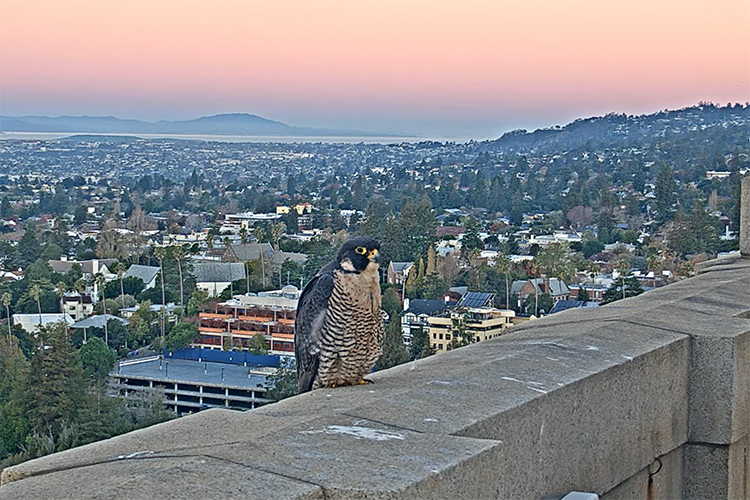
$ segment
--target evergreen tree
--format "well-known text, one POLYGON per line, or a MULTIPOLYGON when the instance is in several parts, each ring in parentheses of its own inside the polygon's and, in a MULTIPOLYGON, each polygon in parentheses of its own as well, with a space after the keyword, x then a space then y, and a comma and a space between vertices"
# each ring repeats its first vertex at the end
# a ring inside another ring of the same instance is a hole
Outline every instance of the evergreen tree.
POLYGON ((115 351, 109 348, 100 337, 92 337, 81 347, 80 352, 84 376, 88 379, 95 381, 96 383, 103 384, 106 380, 110 372, 114 367, 117 356, 115 351))
POLYGON ((9 455, 19 452, 28 431, 28 421, 24 409, 24 383, 28 370, 29 365, 20 348, 19 344, 13 336, 3 335, 0 339, 0 423, 0 464, 9 455))
POLYGON ((389 286, 383 293, 381 308, 387 313, 391 321, 395 321, 396 319, 403 309, 401 300, 392 286, 389 286))
POLYGON ((383 343, 383 353, 376 363, 375 370, 383 370, 389 368, 408 362, 410 357, 409 352, 403 341, 400 322, 397 315, 387 324, 383 343))
POLYGON ((671 218, 672 208, 676 201, 676 184, 674 176, 674 172, 668 165, 664 165, 660 169, 656 179, 655 194, 655 210, 659 221, 663 222, 671 218))
POLYGON ((412 329, 412 339, 409 348, 409 354, 411 360, 421 359, 429 356, 435 354, 435 349, 430 343, 427 330, 422 327, 416 329, 412 329))
POLYGON ((27 399, 26 403, 31 431, 40 435, 59 436, 67 426, 76 421, 77 414, 83 403, 85 384, 80 356, 70 342, 68 331, 63 322, 55 325, 41 327, 40 335, 51 347, 47 349, 41 349, 32 357, 30 374, 27 380, 27 399))
POLYGON ((42 252, 42 248, 38 239, 35 226, 33 223, 29 223, 25 228, 24 234, 19 241, 17 248, 18 262, 19 266, 24 268, 41 257, 42 252))

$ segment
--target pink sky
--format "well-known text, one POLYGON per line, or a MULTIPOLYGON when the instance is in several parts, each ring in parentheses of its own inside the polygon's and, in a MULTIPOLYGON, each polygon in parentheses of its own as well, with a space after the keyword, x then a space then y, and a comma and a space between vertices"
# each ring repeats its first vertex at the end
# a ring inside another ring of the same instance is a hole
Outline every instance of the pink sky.
POLYGON ((482 138, 494 137, 507 130, 564 124, 579 117, 615 112, 638 114, 690 106, 701 100, 721 103, 750 101, 750 0, 223 0, 0 0, 0 114, 105 115, 149 120, 184 119, 225 112, 247 112, 299 126, 388 130, 482 138))

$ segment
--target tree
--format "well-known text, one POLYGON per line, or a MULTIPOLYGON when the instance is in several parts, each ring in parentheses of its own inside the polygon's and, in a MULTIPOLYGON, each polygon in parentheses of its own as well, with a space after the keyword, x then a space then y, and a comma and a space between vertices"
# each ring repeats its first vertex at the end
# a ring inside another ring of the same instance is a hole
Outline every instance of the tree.
POLYGON ((291 358, 286 359, 282 357, 279 365, 276 371, 271 375, 267 376, 264 384, 258 386, 265 388, 265 397, 275 402, 298 394, 298 385, 295 361, 291 358))
POLYGON ((509 276, 510 272, 513 268, 513 262, 508 258, 502 255, 498 255, 495 259, 495 265, 498 270, 504 275, 505 281, 505 299, 506 308, 510 308, 510 295, 509 291, 510 285, 510 281, 509 276))
POLYGON ((12 342, 12 338, 2 336, 0 340, 0 423, 0 464, 8 455, 20 451, 25 437, 28 432, 28 419, 25 413, 24 399, 25 395, 25 378, 28 372, 29 363, 24 356, 17 342, 12 342))
POLYGON ((534 259, 542 272, 548 276, 556 277, 561 279, 568 278, 574 271, 566 245, 558 243, 550 243, 547 247, 542 250, 534 259))
POLYGON ((619 263, 618 268, 620 275, 604 293, 603 298, 603 305, 614 301, 638 295, 644 292, 637 278, 633 274, 627 261, 623 260, 619 263))
POLYGON ((42 248, 38 239, 36 231, 36 227, 32 222, 26 225, 24 233, 17 245, 18 263, 19 266, 24 268, 41 257, 42 252, 42 248))
POLYGON ((400 322, 397 316, 389 322, 386 327, 383 343, 383 353, 374 366, 376 370, 383 370, 408 362, 410 358, 409 352, 403 341, 400 322))
POLYGON ((459 348, 471 344, 473 341, 473 337, 468 331, 466 327, 465 320, 466 311, 456 308, 452 314, 451 320, 452 324, 451 332, 452 336, 450 347, 452 349, 459 348))
POLYGON ((466 231, 461 240, 461 255, 467 262, 470 260, 470 256, 474 250, 484 250, 484 245, 478 234, 479 230, 479 223, 472 217, 467 217, 464 224, 466 231))
POLYGON ((180 301, 180 306, 183 306, 184 302, 184 288, 183 290, 184 283, 182 271, 182 261, 186 255, 186 251, 185 247, 181 246, 170 246, 172 256, 175 260, 177 262, 179 274, 180 301))
POLYGON ((11 302, 12 298, 11 294, 7 292, 3 292, 0 298, 2 302, 3 306, 5 306, 6 310, 6 318, 8 326, 8 335, 9 341, 12 336, 11 324, 10 307, 11 302))
POLYGON ((590 300, 590 296, 588 292, 584 286, 580 285, 578 290, 577 299, 579 301, 585 302, 589 302, 590 300))
POLYGON ((268 353, 268 347, 263 333, 257 333, 249 339, 248 346, 248 350, 253 354, 260 355, 264 355, 268 353))
POLYGON ((144 211, 137 205, 133 210, 126 224, 127 228, 134 232, 133 239, 131 255, 136 261, 140 256, 144 247, 143 242, 143 232, 151 228, 152 226, 151 222, 147 217, 144 211))
POLYGON ((128 251, 127 242, 124 236, 112 227, 113 223, 108 221, 103 224, 103 229, 99 234, 97 238, 96 250, 96 254, 99 258, 108 259, 112 258, 119 259, 128 257, 128 251))
MULTIPOLYGON (((131 276, 129 277, 122 278, 117 281, 111 281, 105 284, 103 291, 104 297, 112 299, 122 296, 130 295, 133 296, 137 295, 142 291, 144 287, 142 278, 131 276)), ((122 272, 121 271, 118 271, 118 275, 122 272)))
POLYGON ((659 171, 656 179, 655 192, 655 210, 659 221, 663 222, 671 218, 672 208, 676 201, 676 185, 674 177, 674 171, 667 165, 663 165, 659 171))
POLYGON ((594 222, 593 211, 590 207, 585 207, 578 205, 570 209, 567 213, 567 219, 571 224, 572 228, 578 231, 588 226, 594 222))
POLYGON ((526 298, 523 304, 524 309, 528 311, 533 308, 535 316, 539 316, 541 314, 548 314, 554 306, 554 301, 549 293, 539 293, 541 294, 536 294, 532 297, 531 295, 526 298))
MULTIPOLYGON (((95 276, 95 281, 102 293, 101 302, 103 309, 103 313, 106 317, 107 313, 107 309, 106 298, 104 297, 104 293, 103 286, 105 282, 105 279, 102 273, 97 273, 95 276)), ((105 344, 109 346, 108 326, 106 321, 104 325, 105 339, 105 344)))
POLYGON ((197 339, 199 335, 198 329, 195 324, 184 322, 179 322, 171 329, 165 340, 164 346, 171 351, 181 349, 186 347, 197 339))
POLYGON ((31 431, 41 435, 50 434, 58 437, 63 430, 76 420, 76 414, 82 406, 84 391, 83 372, 79 353, 71 345, 67 328, 63 322, 54 325, 42 327, 40 337, 47 339, 51 345, 49 349, 40 349, 32 359, 27 388, 27 406, 29 413, 31 431))
POLYGON ((409 349, 410 360, 421 359, 435 354, 435 350, 429 341, 428 332, 422 327, 412 329, 412 340, 409 349))
MULTIPOLYGON (((160 274, 161 287, 162 299, 162 306, 166 305, 165 296, 164 269, 163 262, 166 255, 167 251, 165 247, 157 247, 153 249, 154 256, 159 260, 160 274)), ((165 331, 164 306, 161 309, 161 335, 163 339, 165 331)))
POLYGON ((587 259, 596 254, 604 250, 605 245, 595 238, 590 238, 584 240, 582 244, 582 250, 583 256, 587 259))
POLYGON ((395 321, 398 317, 399 314, 403 309, 401 300, 393 287, 389 287, 384 291, 381 303, 382 309, 387 313, 391 321, 395 321))
POLYGON ((80 352, 84 375, 89 379, 101 384, 105 382, 110 372, 114 367, 117 356, 115 351, 109 348, 103 340, 97 337, 92 337, 81 347, 80 352))
POLYGON ((186 313, 187 317, 199 315, 200 307, 203 303, 208 302, 209 296, 207 291, 196 289, 193 293, 191 297, 188 301, 186 313))
POLYGON ((42 324, 42 315, 40 299, 41 294, 41 290, 38 284, 34 284, 29 287, 28 292, 30 297, 37 303, 38 309, 38 324, 40 328, 42 324))

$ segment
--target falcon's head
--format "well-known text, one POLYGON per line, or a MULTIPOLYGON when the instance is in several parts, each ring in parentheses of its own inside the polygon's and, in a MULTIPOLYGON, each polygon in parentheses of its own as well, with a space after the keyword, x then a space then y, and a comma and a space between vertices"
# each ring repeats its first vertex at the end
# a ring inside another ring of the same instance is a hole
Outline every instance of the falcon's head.
POLYGON ((370 272, 377 272, 379 259, 379 253, 380 243, 375 239, 365 236, 359 236, 346 241, 341 247, 337 256, 337 260, 343 269, 347 271, 360 273, 365 271, 370 272))

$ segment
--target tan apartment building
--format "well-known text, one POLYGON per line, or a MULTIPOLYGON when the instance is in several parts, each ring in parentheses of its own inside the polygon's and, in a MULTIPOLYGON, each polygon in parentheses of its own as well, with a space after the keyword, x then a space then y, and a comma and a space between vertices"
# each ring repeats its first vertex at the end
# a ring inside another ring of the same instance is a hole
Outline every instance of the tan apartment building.
POLYGON ((514 311, 505 309, 498 309, 491 307, 479 307, 477 308, 457 308, 444 315, 427 318, 429 339, 436 352, 444 352, 451 349, 451 343, 459 333, 462 325, 465 329, 465 336, 473 343, 492 339, 502 334, 505 329, 513 325, 514 311))

